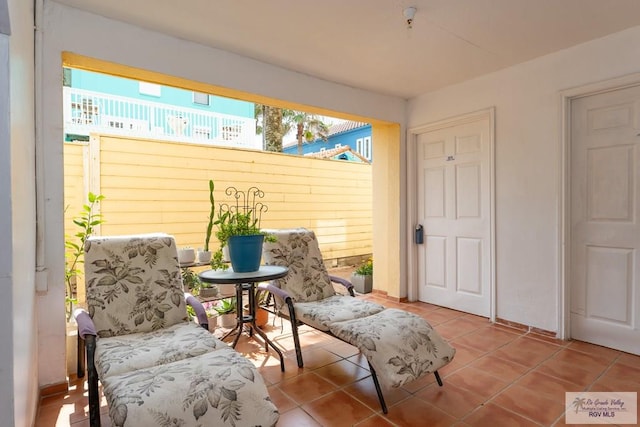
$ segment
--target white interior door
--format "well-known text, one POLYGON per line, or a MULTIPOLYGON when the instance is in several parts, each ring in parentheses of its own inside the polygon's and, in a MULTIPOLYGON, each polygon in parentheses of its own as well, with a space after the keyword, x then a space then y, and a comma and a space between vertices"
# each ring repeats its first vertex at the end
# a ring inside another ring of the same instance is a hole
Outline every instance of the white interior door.
POLYGON ((418 300, 488 317, 490 316, 491 300, 490 290, 491 274, 490 218, 491 214, 490 177, 490 118, 484 118, 479 120, 418 134, 417 139, 417 150, 418 222, 424 226, 424 244, 418 246, 418 300))
POLYGON ((571 102, 571 133, 570 192, 571 196, 570 261, 570 329, 571 337, 640 355, 640 253, 640 128, 640 87, 632 87, 576 99, 571 102))

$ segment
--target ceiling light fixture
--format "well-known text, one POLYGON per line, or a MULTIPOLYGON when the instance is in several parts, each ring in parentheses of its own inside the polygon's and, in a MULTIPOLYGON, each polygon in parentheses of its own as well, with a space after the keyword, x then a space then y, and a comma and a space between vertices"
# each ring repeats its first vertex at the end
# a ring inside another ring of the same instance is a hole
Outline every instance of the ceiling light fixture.
POLYGON ((416 7, 410 6, 412 7, 408 7, 403 10, 403 15, 406 19, 407 29, 412 29, 413 20, 415 15, 417 11, 416 7))

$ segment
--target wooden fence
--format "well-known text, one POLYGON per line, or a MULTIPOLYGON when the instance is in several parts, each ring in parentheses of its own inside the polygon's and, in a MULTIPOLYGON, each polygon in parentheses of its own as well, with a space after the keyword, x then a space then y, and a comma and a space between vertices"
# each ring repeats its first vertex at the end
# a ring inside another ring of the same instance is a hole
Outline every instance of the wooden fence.
MULTIPOLYGON (((263 200, 269 210, 263 215, 262 228, 306 227, 314 230, 318 237, 323 255, 330 265, 346 259, 372 254, 372 170, 369 164, 301 157, 284 154, 192 144, 92 134, 89 142, 64 144, 65 181, 65 231, 68 236, 75 234, 72 218, 80 212, 88 191, 106 196, 100 207, 105 223, 101 226, 100 235, 110 235, 155 232, 164 232, 174 235, 180 247, 190 246, 196 248, 203 246, 209 210, 208 180, 214 179, 216 204, 231 201, 224 192, 229 185, 243 190, 255 185, 265 192, 263 200)), ((219 247, 213 235, 210 247, 219 247)))

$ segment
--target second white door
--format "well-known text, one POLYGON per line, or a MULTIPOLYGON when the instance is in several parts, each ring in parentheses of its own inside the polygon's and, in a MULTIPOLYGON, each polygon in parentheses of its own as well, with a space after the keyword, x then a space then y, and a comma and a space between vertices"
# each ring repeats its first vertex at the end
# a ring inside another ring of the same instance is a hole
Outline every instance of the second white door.
POLYGON ((571 312, 570 323, 571 337, 640 355, 640 85, 576 99, 572 101, 571 153, 571 285, 570 290, 571 312))
POLYGON ((424 229, 424 242, 419 248, 418 300, 488 317, 491 306, 491 253, 490 138, 491 122, 489 117, 419 134, 417 138, 418 208, 418 218, 424 229))

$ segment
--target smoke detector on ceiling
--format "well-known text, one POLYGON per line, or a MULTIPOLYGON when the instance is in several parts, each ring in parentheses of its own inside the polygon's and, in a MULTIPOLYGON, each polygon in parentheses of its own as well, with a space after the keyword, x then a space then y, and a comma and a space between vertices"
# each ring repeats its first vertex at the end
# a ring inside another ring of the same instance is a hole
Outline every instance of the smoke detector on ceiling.
POLYGON ((406 21, 407 28, 410 29, 412 28, 413 22, 414 17, 417 11, 416 7, 410 6, 412 7, 408 7, 403 10, 403 16, 405 17, 406 21))

